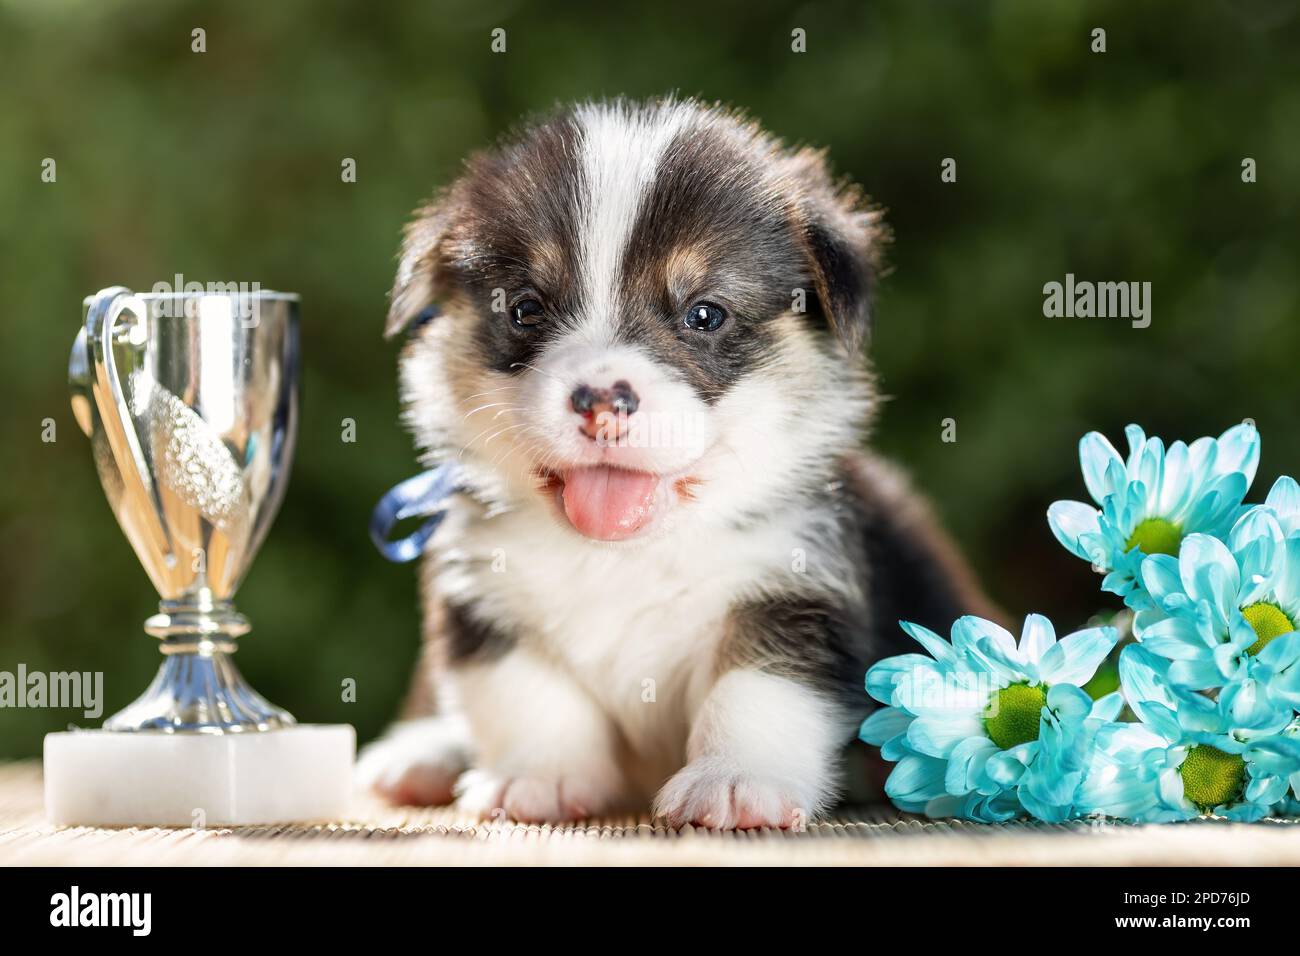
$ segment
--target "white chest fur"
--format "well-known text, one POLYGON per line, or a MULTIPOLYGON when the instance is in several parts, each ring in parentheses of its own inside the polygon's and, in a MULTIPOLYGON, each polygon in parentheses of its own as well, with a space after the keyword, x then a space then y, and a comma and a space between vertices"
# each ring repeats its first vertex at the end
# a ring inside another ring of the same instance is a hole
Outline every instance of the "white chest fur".
MULTIPOLYGON (((689 721, 716 678, 716 661, 727 612, 737 602, 809 586, 807 530, 815 524, 804 511, 779 514, 757 528, 680 527, 662 538, 626 546, 595 543, 564 529, 540 506, 486 517, 478 506, 463 501, 451 512, 432 543, 438 559, 435 582, 441 597, 473 608, 478 615, 544 655, 585 689, 609 716, 636 752, 675 760, 683 750, 689 721)), ((829 542, 814 545, 824 554, 829 542)))

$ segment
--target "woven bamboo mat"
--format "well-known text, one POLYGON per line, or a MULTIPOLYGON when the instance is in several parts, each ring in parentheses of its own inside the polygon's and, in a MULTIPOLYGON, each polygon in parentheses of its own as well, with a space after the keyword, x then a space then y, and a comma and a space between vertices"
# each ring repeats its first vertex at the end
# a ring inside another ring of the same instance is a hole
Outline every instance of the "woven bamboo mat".
POLYGON ((1214 821, 1186 825, 1146 827, 1081 823, 1067 825, 934 823, 905 819, 879 811, 842 812, 799 833, 770 830, 726 833, 685 828, 677 832, 636 817, 596 820, 577 825, 547 826, 476 822, 447 809, 391 808, 359 798, 351 819, 311 825, 209 829, 122 828, 54 828, 43 819, 39 763, 0 764, 0 865, 881 865, 979 866, 984 865, 1300 865, 1300 824, 1293 820, 1248 825, 1214 821))

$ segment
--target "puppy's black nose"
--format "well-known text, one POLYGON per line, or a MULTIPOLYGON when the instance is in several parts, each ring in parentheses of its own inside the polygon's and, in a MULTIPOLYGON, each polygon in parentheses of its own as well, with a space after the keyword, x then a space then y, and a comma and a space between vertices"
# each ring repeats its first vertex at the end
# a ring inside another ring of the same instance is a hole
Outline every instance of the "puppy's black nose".
POLYGON ((585 416, 590 415, 597 401, 597 390, 583 384, 576 387, 571 394, 570 401, 572 409, 577 413, 585 416))
POLYGON ((585 419, 578 429, 595 441, 616 441, 629 430, 628 419, 639 408, 639 399, 632 387, 625 380, 619 380, 608 389, 592 387, 584 384, 576 387, 570 395, 571 408, 585 419))
POLYGON ((639 404, 639 397, 626 381, 620 380, 615 382, 611 390, 611 403, 615 411, 630 415, 638 410, 639 404))
POLYGON ((570 403, 573 410, 584 417, 593 416, 602 411, 610 411, 620 414, 630 415, 637 411, 639 404, 639 398, 628 382, 619 379, 610 389, 594 388, 585 384, 578 385, 571 394, 570 403))

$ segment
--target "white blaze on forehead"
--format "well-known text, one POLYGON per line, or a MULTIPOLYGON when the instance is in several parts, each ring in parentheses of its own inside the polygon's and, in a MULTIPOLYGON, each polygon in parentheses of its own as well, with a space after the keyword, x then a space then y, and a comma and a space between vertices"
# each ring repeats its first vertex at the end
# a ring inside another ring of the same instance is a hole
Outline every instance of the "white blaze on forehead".
POLYGON ((579 325, 586 338, 593 343, 610 343, 620 303, 618 293, 621 265, 643 198, 652 185, 661 156, 688 119, 691 111, 683 105, 671 103, 642 109, 620 102, 611 104, 585 104, 574 113, 582 136, 581 164, 583 172, 580 248, 581 294, 579 325))

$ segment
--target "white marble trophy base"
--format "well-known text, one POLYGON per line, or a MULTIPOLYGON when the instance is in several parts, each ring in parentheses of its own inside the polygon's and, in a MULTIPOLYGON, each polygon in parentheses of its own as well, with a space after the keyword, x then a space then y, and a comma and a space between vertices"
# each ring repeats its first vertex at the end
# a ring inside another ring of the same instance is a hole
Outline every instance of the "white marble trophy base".
POLYGON ((72 731, 48 734, 44 741, 45 813, 54 824, 104 826, 139 825, 212 827, 337 819, 346 814, 352 789, 355 732, 350 725, 298 725, 272 731, 228 734, 176 734, 149 732, 72 731))

